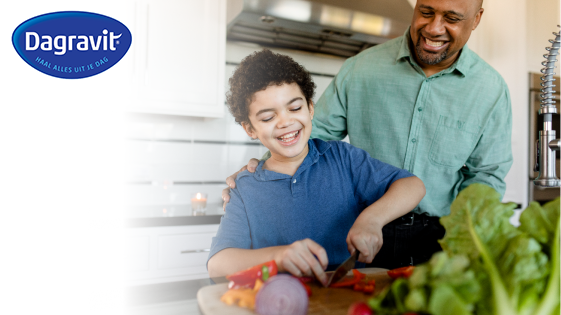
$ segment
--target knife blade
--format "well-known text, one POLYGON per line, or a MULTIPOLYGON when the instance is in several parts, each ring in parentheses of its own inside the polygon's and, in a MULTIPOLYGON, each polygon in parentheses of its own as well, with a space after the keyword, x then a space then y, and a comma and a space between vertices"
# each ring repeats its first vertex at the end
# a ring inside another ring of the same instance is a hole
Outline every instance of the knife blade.
POLYGON ((356 251, 347 259, 341 264, 340 264, 330 277, 327 283, 324 287, 328 287, 331 283, 334 283, 338 281, 344 277, 354 266, 359 255, 360 254, 358 250, 354 250, 356 251))

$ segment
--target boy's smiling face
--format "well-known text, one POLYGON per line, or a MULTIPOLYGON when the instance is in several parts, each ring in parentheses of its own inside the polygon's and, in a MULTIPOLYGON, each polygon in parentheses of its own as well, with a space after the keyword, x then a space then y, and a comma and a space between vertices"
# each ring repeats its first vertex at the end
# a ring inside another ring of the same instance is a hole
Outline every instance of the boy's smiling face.
POLYGON ((269 149, 273 158, 282 161, 288 161, 297 160, 304 157, 307 153, 307 143, 311 133, 313 114, 313 103, 308 104, 299 86, 295 83, 279 85, 272 85, 263 90, 255 93, 249 106, 249 118, 251 126, 244 123, 243 127, 248 135, 253 138, 257 138, 261 141, 263 145, 269 149))

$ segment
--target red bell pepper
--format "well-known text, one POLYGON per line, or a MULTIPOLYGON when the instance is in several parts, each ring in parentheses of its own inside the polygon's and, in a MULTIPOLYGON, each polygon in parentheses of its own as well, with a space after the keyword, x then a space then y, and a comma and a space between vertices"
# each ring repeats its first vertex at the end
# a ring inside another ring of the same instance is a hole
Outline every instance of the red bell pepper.
POLYGON ((315 278, 311 277, 300 277, 298 278, 302 283, 306 283, 311 282, 315 280, 315 278))
POLYGON ((396 279, 401 277, 405 278, 409 278, 412 274, 414 270, 414 266, 406 266, 387 271, 388 277, 389 275, 392 279, 396 279))
POLYGON ((312 293, 311 289, 309 285, 303 282, 300 283, 304 286, 304 287, 307 293, 307 295, 309 298, 312 294, 312 293))
POLYGON ((249 288, 253 288, 257 279, 260 279, 265 282, 268 278, 277 274, 278 270, 276 263, 274 260, 268 262, 254 266, 245 270, 240 271, 230 275, 225 278, 231 281, 229 287, 236 288, 246 287, 249 288))
POLYGON ((329 287, 337 288, 344 287, 348 287, 353 286, 358 283, 362 279, 366 277, 366 275, 361 273, 357 269, 353 269, 352 271, 354 276, 352 279, 345 280, 331 284, 329 287))
POLYGON ((365 285, 363 288, 362 292, 363 292, 367 294, 372 294, 375 290, 375 286, 373 285, 365 285))
POLYGON ((364 290, 365 284, 365 283, 361 281, 361 282, 356 283, 353 287, 354 292, 355 291, 359 291, 362 292, 364 290))
POLYGON ((375 288, 375 281, 373 280, 368 281, 362 280, 355 284, 354 283, 353 289, 354 291, 363 292, 367 294, 370 294, 374 292, 375 288))

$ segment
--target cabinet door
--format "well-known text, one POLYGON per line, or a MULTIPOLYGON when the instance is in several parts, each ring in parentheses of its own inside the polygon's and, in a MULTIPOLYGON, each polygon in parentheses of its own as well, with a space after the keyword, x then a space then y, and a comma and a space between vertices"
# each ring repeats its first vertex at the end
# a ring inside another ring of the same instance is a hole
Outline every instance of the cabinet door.
POLYGON ((204 225, 134 228, 126 229, 126 252, 125 263, 127 276, 126 281, 127 285, 140 285, 208 278, 206 264, 212 239, 216 235, 218 228, 217 224, 204 225))
POLYGON ((158 238, 158 269, 188 268, 192 268, 191 273, 206 273, 206 262, 208 258, 213 237, 216 235, 216 232, 208 233, 186 234, 170 235, 160 235, 158 238))
POLYGON ((210 117, 221 117, 224 112, 224 84, 226 16, 225 11, 226 7, 225 0, 157 0, 152 1, 138 1, 136 9, 136 34, 133 34, 133 41, 138 38, 138 43, 135 47, 135 70, 137 78, 136 93, 136 100, 133 105, 133 111, 180 115, 210 117))

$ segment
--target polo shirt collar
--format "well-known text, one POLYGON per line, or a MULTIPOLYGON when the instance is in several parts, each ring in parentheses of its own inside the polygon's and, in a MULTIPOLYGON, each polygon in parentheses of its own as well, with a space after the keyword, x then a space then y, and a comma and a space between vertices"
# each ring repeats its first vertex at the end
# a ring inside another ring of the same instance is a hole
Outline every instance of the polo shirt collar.
POLYGON ((323 141, 319 139, 308 139, 308 153, 304 160, 294 175, 292 176, 271 171, 262 169, 265 162, 265 160, 260 161, 253 176, 258 180, 263 181, 268 181, 285 179, 289 178, 296 177, 318 161, 320 156, 324 154, 332 145, 327 142, 323 141))
MULTIPOLYGON (((441 72, 446 73, 450 73, 456 70, 464 77, 467 75, 469 68, 469 64, 473 57, 473 53, 468 47, 467 42, 460 52, 459 58, 447 69, 441 72)), ((404 33, 402 42, 396 58, 396 62, 404 58, 409 58, 410 62, 418 66, 412 54, 409 46, 410 36, 410 25, 404 33)))

